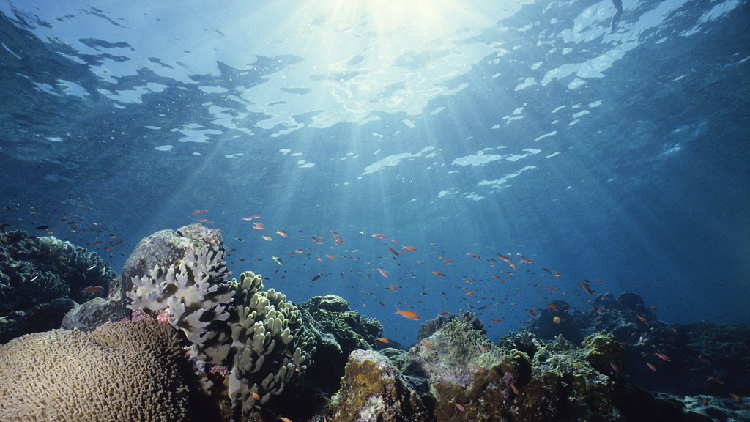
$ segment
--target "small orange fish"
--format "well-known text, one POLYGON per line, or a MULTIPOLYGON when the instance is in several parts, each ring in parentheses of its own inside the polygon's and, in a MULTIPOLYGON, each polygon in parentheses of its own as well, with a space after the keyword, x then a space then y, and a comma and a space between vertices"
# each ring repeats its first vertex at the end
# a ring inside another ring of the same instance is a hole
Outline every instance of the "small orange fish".
POLYGON ((444 273, 439 272, 435 271, 432 271, 433 274, 435 274, 439 276, 443 276, 443 277, 447 275, 444 273))
POLYGON ((647 324, 648 322, 648 320, 644 317, 639 315, 638 318, 642 322, 647 324))
POLYGON ((520 393, 516 386, 514 386, 516 385, 511 383, 511 387, 513 391, 516 395, 520 395, 520 393))
POLYGON ((592 308, 599 314, 602 314, 603 313, 601 309, 593 305, 592 304, 592 308))
POLYGON ((441 316, 446 315, 449 313, 446 311, 442 311, 442 313, 441 311, 439 315, 441 316))
POLYGON ((204 222, 209 221, 205 218, 202 218, 197 221, 199 222, 204 222))
POLYGON ((671 361, 669 357, 667 355, 659 353, 655 353, 656 356, 663 360, 667 361, 671 361))
POLYGON ((287 237, 287 234, 282 230, 278 231, 276 233, 283 237, 287 237))
POLYGON ((504 261, 509 263, 513 261, 512 260, 511 258, 504 255, 498 255, 498 258, 504 261))
POLYGON ((260 396, 255 392, 252 393, 254 399, 257 401, 261 400, 260 399, 260 396))
POLYGON ((492 321, 495 322, 500 322, 503 320, 500 318, 493 318, 492 321))
POLYGON ((483 346, 480 344, 479 346, 480 350, 482 353, 486 353, 487 351, 487 349, 483 346))
POLYGON ((272 238, 267 236, 263 236, 262 239, 268 241, 272 241, 272 238))
POLYGON ((473 257, 477 258, 475 257, 478 257, 474 254, 470 252, 469 252, 465 255, 473 257))
POLYGON ((398 288, 397 287, 393 285, 389 285, 389 289, 393 290, 394 291, 398 291, 398 288))
POLYGON ((655 366, 653 364, 646 362, 648 363, 646 363, 649 368, 653 371, 656 371, 657 370, 655 366))
POLYGON ((404 246, 401 248, 407 251, 416 251, 417 249, 417 248, 409 246, 404 246))
POLYGON ((611 363, 611 366, 614 371, 619 373, 619 368, 613 363, 611 363))
POLYGON ((387 271, 385 271, 381 269, 376 269, 382 276, 387 278, 388 276, 386 272, 387 271))
POLYGON ((724 381, 716 377, 714 377, 712 376, 708 378, 708 380, 719 383, 719 384, 724 385, 724 381))
POLYGON ((483 368, 479 365, 476 363, 474 363, 475 368, 481 373, 485 372, 484 368, 483 368))
POLYGON ((100 291, 104 289, 104 287, 102 286, 96 285, 98 286, 91 286, 82 291, 82 293, 86 294, 91 293, 95 293, 100 291))
POLYGON ((373 234, 372 237, 380 238, 382 239, 386 239, 386 236, 382 234, 373 234))
POLYGON ((469 296, 474 295, 475 295, 475 292, 470 291, 465 294, 467 295, 471 295, 469 296))
POLYGON ((407 311, 401 310, 397 308, 397 312, 395 312, 395 314, 399 314, 408 319, 418 321, 416 320, 420 320, 420 318, 415 312, 411 311, 407 311))
POLYGON ((424 347, 428 349, 432 349, 432 346, 430 344, 423 340, 420 340, 420 342, 424 347))
POLYGON ((193 216, 194 215, 201 213, 205 213, 208 211, 206 210, 196 210, 193 212, 193 216))
POLYGON ((376 338, 376 340, 386 344, 390 343, 389 342, 387 338, 380 337, 382 338, 376 338))
POLYGON ((289 418, 283 417, 279 417, 278 419, 284 422, 292 422, 289 418))
POLYGON ((529 263, 534 264, 533 260, 531 259, 523 259, 519 262, 524 263, 529 263))
POLYGON ((536 313, 533 311, 535 310, 529 309, 529 313, 533 316, 536 316, 536 313))
POLYGON ((464 411, 464 407, 457 403, 455 403, 456 408, 460 411, 464 411))
POLYGON ((546 305, 550 308, 555 311, 559 311, 559 307, 551 303, 549 303, 546 305))

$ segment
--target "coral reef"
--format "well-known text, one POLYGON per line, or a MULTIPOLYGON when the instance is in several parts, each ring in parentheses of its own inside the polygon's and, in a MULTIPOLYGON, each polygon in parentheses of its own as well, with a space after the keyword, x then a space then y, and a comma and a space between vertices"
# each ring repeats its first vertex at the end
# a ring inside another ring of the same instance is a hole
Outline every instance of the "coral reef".
POLYGON ((315 420, 348 421, 406 420, 455 421, 513 421, 572 420, 585 421, 656 420, 667 415, 671 421, 709 421, 705 416, 690 412, 667 399, 655 399, 644 391, 626 384, 619 368, 626 364, 626 352, 613 335, 601 333, 587 337, 579 348, 559 335, 554 341, 542 340, 527 332, 509 335, 498 346, 489 341, 482 331, 474 329, 470 322, 454 320, 447 323, 430 336, 421 340, 407 352, 387 349, 382 352, 394 363, 394 369, 382 363, 383 359, 371 351, 356 351, 352 353, 339 393, 315 420), (403 409, 418 410, 409 416, 403 409), (649 414, 638 409, 648 409, 649 414))
POLYGON ((307 341, 313 346, 315 351, 312 356, 313 364, 309 366, 293 389, 288 389, 278 402, 278 406, 270 406, 270 410, 276 410, 293 420, 309 420, 315 412, 324 407, 332 395, 338 391, 350 354, 357 349, 370 349, 375 338, 382 336, 382 327, 380 322, 361 316, 357 311, 350 309, 347 301, 338 296, 329 295, 314 297, 298 305, 304 329, 312 336, 307 341), (285 402, 293 402, 295 406, 284 406, 285 402))
POLYGON ((181 259, 190 253, 206 248, 210 248, 217 251, 221 251, 222 237, 218 230, 209 229, 199 224, 180 227, 177 231, 167 229, 152 234, 142 239, 134 249, 125 264, 120 275, 109 284, 109 291, 105 300, 94 300, 70 311, 63 321, 63 328, 90 331, 102 324, 109 321, 116 321, 128 316, 130 312, 125 306, 130 302, 126 295, 133 289, 133 278, 147 278, 155 267, 167 268, 173 265, 179 265, 181 259))
POLYGON ((415 422, 428 421, 428 414, 425 407, 417 394, 407 381, 386 357, 372 350, 356 350, 349 355, 340 391, 331 400, 324 412, 332 421, 349 422, 361 421, 404 422, 415 422))
POLYGON ((0 346, 0 421, 164 421, 177 422, 190 420, 191 409, 187 383, 181 374, 185 361, 178 346, 179 339, 172 327, 152 321, 142 321, 134 323, 107 323, 90 334, 75 330, 55 330, 25 335, 0 346))
POLYGON ((685 357, 690 369, 697 368, 691 371, 691 385, 695 384, 702 389, 703 394, 710 393, 725 396, 730 393, 742 396, 750 396, 750 380, 747 376, 750 371, 750 329, 738 326, 705 322, 696 322, 678 326, 674 329, 684 337, 684 342, 680 342, 686 349, 685 357))
POLYGON ((233 408, 247 416, 252 416, 275 395, 282 394, 286 385, 305 371, 315 350, 312 335, 302 325, 299 310, 282 294, 270 289, 264 292, 261 277, 249 272, 242 273, 239 281, 229 280, 219 232, 191 226, 190 233, 200 235, 205 243, 198 249, 186 246, 182 257, 177 259, 178 247, 165 254, 172 262, 156 263, 150 271, 142 276, 134 275, 130 278, 133 288, 126 296, 133 302, 127 306, 136 312, 144 309, 163 316, 173 326, 181 330, 190 342, 189 353, 201 366, 208 365, 225 368, 226 378, 221 386, 208 379, 203 380, 205 389, 215 395, 222 395, 226 383, 226 392, 233 408))
POLYGON ((315 361, 319 363, 308 369, 305 379, 307 383, 329 395, 334 393, 338 388, 340 379, 344 374, 344 367, 351 352, 357 349, 370 349, 377 338, 382 336, 382 326, 379 322, 363 317, 356 311, 350 309, 348 302, 339 296, 329 295, 313 297, 306 302, 298 304, 305 329, 313 335, 316 352, 313 357, 315 361))
POLYGON ((474 313, 462 310, 458 315, 450 313, 444 315, 440 315, 433 319, 420 324, 417 337, 417 342, 432 335, 449 322, 454 321, 466 322, 472 326, 472 329, 479 331, 486 332, 483 328, 483 324, 474 313))
POLYGON ((96 293, 85 293, 86 289, 93 285, 107 286, 115 275, 98 255, 53 237, 34 237, 20 230, 0 233, 0 343, 30 332, 37 332, 59 327, 65 313, 76 306, 76 301, 83 301, 94 297, 96 293))

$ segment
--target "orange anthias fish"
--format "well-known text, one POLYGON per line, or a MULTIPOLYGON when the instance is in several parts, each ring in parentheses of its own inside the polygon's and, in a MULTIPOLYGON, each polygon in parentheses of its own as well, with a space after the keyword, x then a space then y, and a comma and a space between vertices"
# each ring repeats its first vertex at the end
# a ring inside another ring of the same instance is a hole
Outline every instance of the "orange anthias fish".
POLYGON ((417 248, 409 246, 404 246, 401 248, 407 251, 416 251, 417 249, 417 248))
POLYGON ((383 277, 387 277, 388 276, 386 271, 385 271, 381 269, 376 269, 383 277))
POLYGON ((382 239, 386 239, 386 236, 382 234, 373 234, 372 237, 380 238, 382 239))
POLYGON ((665 361, 671 361, 669 357, 667 355, 663 354, 656 352, 658 353, 655 353, 656 356, 665 361))
POLYGON ((418 321, 416 320, 420 320, 420 318, 415 312, 411 311, 407 311, 401 310, 397 307, 397 312, 395 312, 395 314, 399 314, 408 319, 418 321))
POLYGON ((91 286, 82 291, 82 293, 86 294, 91 293, 95 293, 100 291, 104 289, 104 287, 102 286, 96 285, 98 286, 91 286))
POLYGON ((376 340, 386 344, 389 343, 388 339, 386 338, 382 338, 382 337, 380 338, 376 338, 376 340))
POLYGON ((208 211, 206 210, 196 210, 193 212, 193 216, 194 215, 201 213, 205 213, 208 211))

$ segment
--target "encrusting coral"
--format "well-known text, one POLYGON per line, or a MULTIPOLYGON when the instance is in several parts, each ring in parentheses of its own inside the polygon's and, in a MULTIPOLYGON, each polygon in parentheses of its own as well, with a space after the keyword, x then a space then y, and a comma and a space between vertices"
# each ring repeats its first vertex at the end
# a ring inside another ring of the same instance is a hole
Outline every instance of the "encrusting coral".
MULTIPOLYGON (((230 274, 226 267, 220 241, 211 243, 196 250, 188 249, 183 257, 175 264, 158 264, 146 275, 132 277, 134 290, 126 293, 132 302, 128 307, 134 310, 146 309, 159 313, 159 317, 184 332, 191 344, 189 353, 200 365, 209 364, 226 368, 228 392, 233 407, 248 415, 257 414, 258 406, 269 401, 271 396, 281 394, 286 384, 305 370, 311 361, 310 357, 315 350, 312 337, 303 327, 299 311, 291 302, 286 301, 286 296, 271 289, 264 291, 261 277, 247 271, 241 275, 239 281, 227 279, 230 274)), ((203 387, 210 392, 214 386, 213 382, 206 380, 203 387)))

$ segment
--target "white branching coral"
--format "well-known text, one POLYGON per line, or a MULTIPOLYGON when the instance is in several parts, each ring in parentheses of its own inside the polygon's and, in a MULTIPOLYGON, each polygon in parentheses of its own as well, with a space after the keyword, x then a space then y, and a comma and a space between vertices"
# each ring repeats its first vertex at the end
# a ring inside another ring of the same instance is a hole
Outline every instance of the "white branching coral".
POLYGON ((157 312, 169 309, 168 323, 183 331, 192 344, 188 353, 199 361, 228 367, 228 392, 234 407, 240 407, 245 415, 255 414, 258 405, 266 403, 272 396, 283 393, 285 385, 306 369, 314 350, 312 335, 303 328, 299 310, 290 302, 286 302, 286 296, 271 289, 264 291, 261 277, 250 272, 241 274, 239 283, 234 279, 227 281, 229 273, 226 268, 223 252, 201 247, 197 252, 189 251, 181 261, 166 268, 157 264, 145 277, 133 277, 134 290, 126 295, 132 300, 131 309, 147 309, 157 312))
POLYGON ((222 344, 224 339, 217 338, 217 332, 212 329, 212 324, 218 321, 225 321, 229 316, 225 306, 231 302, 234 292, 225 281, 230 274, 226 268, 223 252, 211 250, 205 247, 195 252, 189 251, 179 263, 166 268, 156 265, 146 277, 133 277, 134 291, 126 293, 132 301, 131 309, 148 309, 152 311, 169 310, 169 324, 183 331, 192 345, 190 349, 191 356, 202 361, 219 364, 226 358, 216 351, 227 350, 222 344))

